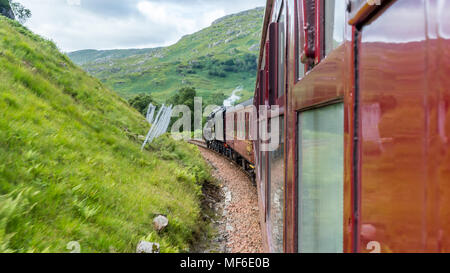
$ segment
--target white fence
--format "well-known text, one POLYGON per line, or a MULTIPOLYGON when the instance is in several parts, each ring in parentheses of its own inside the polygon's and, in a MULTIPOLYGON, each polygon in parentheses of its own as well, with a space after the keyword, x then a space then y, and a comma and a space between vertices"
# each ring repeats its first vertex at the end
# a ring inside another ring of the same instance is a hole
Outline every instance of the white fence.
POLYGON ((173 106, 171 104, 168 108, 163 104, 159 110, 154 121, 153 119, 156 108, 153 104, 150 104, 148 109, 146 118, 148 122, 152 124, 150 129, 143 144, 141 149, 143 150, 147 143, 152 143, 154 139, 162 135, 167 132, 170 122, 173 110, 173 106))
POLYGON ((151 124, 153 123, 153 119, 156 108, 156 106, 155 106, 151 103, 150 102, 146 116, 147 121, 151 124))

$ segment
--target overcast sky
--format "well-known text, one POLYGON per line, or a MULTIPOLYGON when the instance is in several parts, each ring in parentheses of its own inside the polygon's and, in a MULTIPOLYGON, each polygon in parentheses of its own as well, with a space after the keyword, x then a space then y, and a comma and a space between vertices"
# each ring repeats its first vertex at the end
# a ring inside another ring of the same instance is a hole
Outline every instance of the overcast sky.
POLYGON ((33 16, 25 25, 33 31, 52 40, 65 52, 83 49, 103 49, 136 48, 166 46, 175 43, 184 35, 195 32, 210 25, 214 20, 226 15, 265 5, 266 0, 17 0, 32 11, 33 16))

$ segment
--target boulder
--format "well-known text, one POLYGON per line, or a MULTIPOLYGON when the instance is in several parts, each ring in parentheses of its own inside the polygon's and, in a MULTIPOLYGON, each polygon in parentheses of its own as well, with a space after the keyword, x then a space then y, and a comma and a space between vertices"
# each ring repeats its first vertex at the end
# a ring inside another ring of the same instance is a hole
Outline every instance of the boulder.
POLYGON ((144 241, 140 241, 137 247, 136 252, 137 253, 159 253, 160 251, 160 245, 157 243, 150 242, 144 241))
POLYGON ((168 221, 167 217, 163 216, 164 215, 160 215, 155 218, 154 217, 153 223, 154 227, 158 232, 161 231, 168 226, 168 221))

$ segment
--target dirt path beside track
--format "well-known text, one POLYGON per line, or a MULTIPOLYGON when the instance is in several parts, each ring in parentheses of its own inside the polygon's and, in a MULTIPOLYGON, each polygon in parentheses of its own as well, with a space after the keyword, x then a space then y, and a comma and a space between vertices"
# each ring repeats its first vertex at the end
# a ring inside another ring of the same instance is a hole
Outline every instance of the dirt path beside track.
POLYGON ((210 250, 205 252, 249 253, 259 253, 263 252, 261 230, 259 219, 259 212, 256 187, 252 183, 248 177, 244 174, 240 168, 225 158, 212 151, 199 147, 200 152, 205 159, 213 168, 213 176, 220 182, 220 193, 221 197, 218 203, 211 205, 218 215, 217 219, 213 222, 218 232, 211 245, 216 245, 210 250))

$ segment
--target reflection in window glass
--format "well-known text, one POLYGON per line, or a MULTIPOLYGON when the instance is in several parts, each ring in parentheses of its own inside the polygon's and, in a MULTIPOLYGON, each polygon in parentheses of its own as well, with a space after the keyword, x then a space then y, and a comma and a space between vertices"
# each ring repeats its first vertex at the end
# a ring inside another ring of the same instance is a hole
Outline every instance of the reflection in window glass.
MULTIPOLYGON (((298 43, 298 52, 299 50, 297 57, 298 68, 297 73, 297 79, 300 79, 304 77, 305 73, 305 65, 306 64, 302 63, 301 58, 302 55, 304 50, 302 45, 301 44, 299 40, 298 43)), ((298 35, 299 37, 301 36, 299 35, 298 35)))
POLYGON ((279 20, 279 40, 278 61, 279 59, 278 66, 279 66, 278 71, 278 97, 280 97, 284 95, 285 83, 285 54, 286 56, 285 49, 286 51, 285 46, 286 34, 285 36, 286 28, 286 24, 285 7, 283 6, 281 14, 279 20))
POLYGON ((327 55, 333 50, 343 43, 344 39, 345 20, 346 8, 346 1, 340 0, 324 0, 325 25, 324 33, 325 41, 325 55, 327 55))
POLYGON ((300 125, 299 130, 299 171, 299 251, 303 253, 336 253, 343 252, 343 145, 344 141, 343 134, 344 121, 343 112, 343 103, 308 111, 299 114, 300 125))
MULTIPOLYGON (((305 71, 305 65, 306 64, 302 63, 301 58, 304 52, 305 46, 306 37, 304 37, 305 33, 303 24, 305 19, 304 17, 301 22, 297 22, 298 26, 297 45, 297 51, 298 49, 297 56, 297 79, 300 79, 304 77, 305 71)), ((302 8, 298 10, 300 16, 303 12, 303 8, 302 8)), ((302 5, 304 4, 300 2, 302 1, 298 1, 298 5, 302 5)))
POLYGON ((269 217, 271 232, 271 238, 273 251, 279 253, 283 252, 284 218, 284 117, 277 117, 279 120, 279 135, 280 139, 278 149, 270 153, 269 158, 269 170, 270 174, 269 195, 270 200, 269 217))

